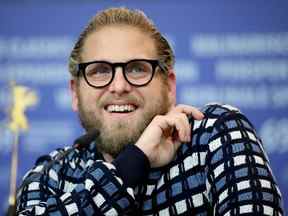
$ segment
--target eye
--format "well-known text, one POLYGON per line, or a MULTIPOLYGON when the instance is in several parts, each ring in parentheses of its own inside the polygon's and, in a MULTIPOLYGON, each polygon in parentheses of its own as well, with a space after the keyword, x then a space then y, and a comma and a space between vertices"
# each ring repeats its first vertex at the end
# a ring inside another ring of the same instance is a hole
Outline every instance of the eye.
POLYGON ((112 71, 112 70, 110 65, 106 63, 92 63, 94 64, 89 64, 86 68, 86 75, 89 76, 103 76, 108 75, 113 72, 112 71))
POLYGON ((134 65, 130 66, 128 71, 131 73, 140 73, 145 71, 145 67, 142 66, 144 65, 138 64, 132 64, 134 65))
POLYGON ((141 75, 140 76, 151 72, 152 70, 152 68, 150 64, 144 61, 136 61, 129 63, 126 67, 126 72, 130 77, 130 75, 133 76, 137 76, 141 75))

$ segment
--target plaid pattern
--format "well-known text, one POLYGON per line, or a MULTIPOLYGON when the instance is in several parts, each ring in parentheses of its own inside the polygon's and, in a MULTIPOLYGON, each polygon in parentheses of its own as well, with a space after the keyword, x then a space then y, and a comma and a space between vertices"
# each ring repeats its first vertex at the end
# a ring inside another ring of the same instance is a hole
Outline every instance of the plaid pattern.
POLYGON ((237 109, 227 105, 211 104, 203 108, 206 118, 200 121, 191 121, 193 132, 192 142, 181 145, 174 160, 163 168, 150 169, 148 176, 144 183, 133 189, 125 187, 122 180, 117 174, 115 166, 100 159, 94 143, 85 151, 73 150, 62 159, 58 161, 53 160, 68 149, 54 151, 48 156, 41 157, 37 162, 35 167, 25 176, 17 196, 17 207, 20 215, 157 215, 222 215, 226 216, 233 215, 283 215, 281 195, 268 163, 268 159, 263 150, 261 142, 257 136, 252 125, 237 109))

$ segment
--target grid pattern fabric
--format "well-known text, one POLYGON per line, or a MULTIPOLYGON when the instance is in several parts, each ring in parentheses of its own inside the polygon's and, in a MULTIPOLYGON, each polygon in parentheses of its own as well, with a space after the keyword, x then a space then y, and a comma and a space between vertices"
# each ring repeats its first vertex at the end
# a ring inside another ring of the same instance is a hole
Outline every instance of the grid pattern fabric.
POLYGON ((26 174, 17 196, 17 208, 20 215, 135 215, 196 215, 200 216, 209 215, 283 215, 281 194, 269 166, 269 162, 265 154, 260 140, 257 136, 254 128, 244 115, 235 108, 228 105, 210 104, 202 109, 206 117, 200 121, 190 121, 193 133, 191 142, 182 144, 174 160, 164 167, 151 169, 144 183, 133 188, 126 187, 119 175, 115 166, 100 159, 94 142, 86 151, 79 151, 75 149, 60 160, 54 160, 60 155, 70 149, 59 149, 46 156, 39 158, 35 167, 26 174))

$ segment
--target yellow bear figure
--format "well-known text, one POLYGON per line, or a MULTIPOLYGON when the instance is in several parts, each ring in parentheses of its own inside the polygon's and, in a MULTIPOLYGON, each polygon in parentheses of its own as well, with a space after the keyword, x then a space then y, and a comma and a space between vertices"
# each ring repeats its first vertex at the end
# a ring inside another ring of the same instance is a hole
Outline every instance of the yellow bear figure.
POLYGON ((21 129, 25 131, 26 130, 28 129, 28 121, 25 115, 25 111, 27 107, 35 105, 37 102, 37 97, 36 93, 32 91, 32 90, 24 86, 23 86, 12 84, 12 90, 13 102, 12 100, 13 105, 10 114, 10 120, 9 127, 13 132, 17 132, 21 129))

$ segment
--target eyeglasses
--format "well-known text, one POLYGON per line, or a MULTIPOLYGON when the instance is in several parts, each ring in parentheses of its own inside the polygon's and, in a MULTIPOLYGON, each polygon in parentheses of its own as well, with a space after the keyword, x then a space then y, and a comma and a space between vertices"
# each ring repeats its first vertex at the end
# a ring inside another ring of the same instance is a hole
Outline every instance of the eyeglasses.
POLYGON ((81 72, 88 85, 89 85, 95 88, 101 88, 107 86, 112 82, 115 75, 116 70, 117 66, 122 68, 122 72, 126 81, 130 84, 138 87, 146 85, 152 80, 157 66, 163 71, 165 71, 164 67, 159 60, 145 59, 134 59, 127 62, 122 62, 112 63, 105 61, 94 61, 83 63, 78 63, 78 72, 77 76, 79 77, 81 72))

